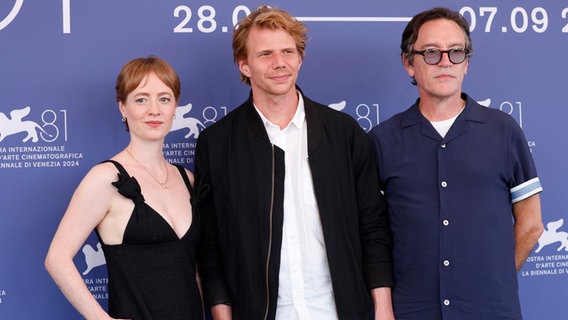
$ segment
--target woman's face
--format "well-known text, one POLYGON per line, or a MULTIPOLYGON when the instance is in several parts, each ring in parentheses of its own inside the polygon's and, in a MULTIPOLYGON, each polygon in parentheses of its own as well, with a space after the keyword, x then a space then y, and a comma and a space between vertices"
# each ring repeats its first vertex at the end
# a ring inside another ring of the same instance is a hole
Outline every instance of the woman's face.
POLYGON ((173 119, 177 105, 173 91, 165 84, 160 79, 155 73, 151 72, 143 79, 136 89, 131 92, 127 97, 125 103, 119 103, 120 112, 127 120, 130 133, 145 140, 152 140, 163 139, 169 132, 172 126, 173 119))

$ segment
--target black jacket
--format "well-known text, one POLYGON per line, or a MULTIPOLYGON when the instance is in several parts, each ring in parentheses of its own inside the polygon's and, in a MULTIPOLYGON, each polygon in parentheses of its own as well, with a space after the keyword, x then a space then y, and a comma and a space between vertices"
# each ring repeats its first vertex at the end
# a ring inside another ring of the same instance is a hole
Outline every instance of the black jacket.
MULTIPOLYGON (((284 169, 284 152, 270 142, 261 119, 250 99, 199 135, 197 144, 195 169, 197 200, 194 208, 203 220, 202 240, 199 247, 198 260, 205 298, 209 305, 222 303, 231 305, 235 320, 274 319, 277 299, 283 219, 284 169)), ((391 239, 385 202, 379 192, 376 168, 367 137, 356 121, 348 115, 312 101, 304 96, 305 111, 308 130, 308 153, 313 182, 323 230, 338 315, 340 319, 368 319, 372 308, 369 290, 378 287, 392 286, 391 239)))

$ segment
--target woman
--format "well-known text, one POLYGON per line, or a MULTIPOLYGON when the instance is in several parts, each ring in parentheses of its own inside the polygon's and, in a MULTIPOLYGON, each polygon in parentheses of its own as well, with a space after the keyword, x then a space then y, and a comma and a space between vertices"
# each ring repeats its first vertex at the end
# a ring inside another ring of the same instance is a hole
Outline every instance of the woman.
POLYGON ((171 128, 180 93, 180 82, 176 73, 168 63, 157 57, 133 59, 123 67, 117 79, 116 88, 117 99, 122 118, 130 135, 130 142, 126 148, 112 158, 92 168, 77 188, 50 246, 45 263, 46 268, 69 301, 87 319, 203 319, 201 297, 196 278, 195 255, 195 246, 199 236, 199 217, 192 214, 191 201, 193 174, 179 166, 170 165, 163 155, 162 148, 165 137, 171 128), (73 262, 74 257, 94 228, 101 243, 107 263, 109 282, 109 310, 107 314, 90 293, 73 262))

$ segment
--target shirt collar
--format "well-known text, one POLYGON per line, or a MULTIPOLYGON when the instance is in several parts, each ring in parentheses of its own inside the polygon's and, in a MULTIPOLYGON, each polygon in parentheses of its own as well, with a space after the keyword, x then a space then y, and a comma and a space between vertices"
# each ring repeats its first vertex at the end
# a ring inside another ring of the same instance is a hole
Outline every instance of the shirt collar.
MULTIPOLYGON (((305 124, 305 112, 304 101, 301 93, 297 90, 298 96, 298 105, 295 113, 292 119, 288 125, 282 131, 286 130, 292 125, 301 130, 305 124)), ((253 102, 254 108, 259 115, 264 125, 267 130, 270 128, 279 127, 268 120, 257 107, 253 102)))
MULTIPOLYGON (((466 102, 466 106, 458 116, 458 118, 468 121, 485 122, 484 109, 485 107, 480 105, 466 94, 467 93, 462 93, 461 96, 466 102)), ((420 99, 417 99, 415 104, 406 111, 404 113, 401 123, 401 127, 406 127, 410 126, 427 121, 421 113, 418 107, 420 99)))

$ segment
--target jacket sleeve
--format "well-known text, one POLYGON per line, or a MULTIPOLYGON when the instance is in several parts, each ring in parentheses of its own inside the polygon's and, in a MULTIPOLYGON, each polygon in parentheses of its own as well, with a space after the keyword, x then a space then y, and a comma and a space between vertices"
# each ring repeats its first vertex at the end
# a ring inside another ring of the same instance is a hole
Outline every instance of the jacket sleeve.
POLYGON ((353 152, 353 162, 359 214, 359 227, 363 258, 364 276, 369 290, 378 287, 393 287, 393 282, 391 249, 392 241, 386 201, 380 191, 376 166, 370 141, 362 129, 355 134, 353 152))
POLYGON ((201 279, 203 293, 205 302, 210 306, 221 304, 231 305, 231 301, 225 281, 222 259, 219 243, 219 229, 217 210, 214 197, 215 191, 211 183, 209 150, 205 130, 199 136, 196 148, 195 165, 194 173, 196 186, 195 191, 194 211, 200 216, 202 224, 200 241, 198 246, 197 255, 198 268, 201 279))

